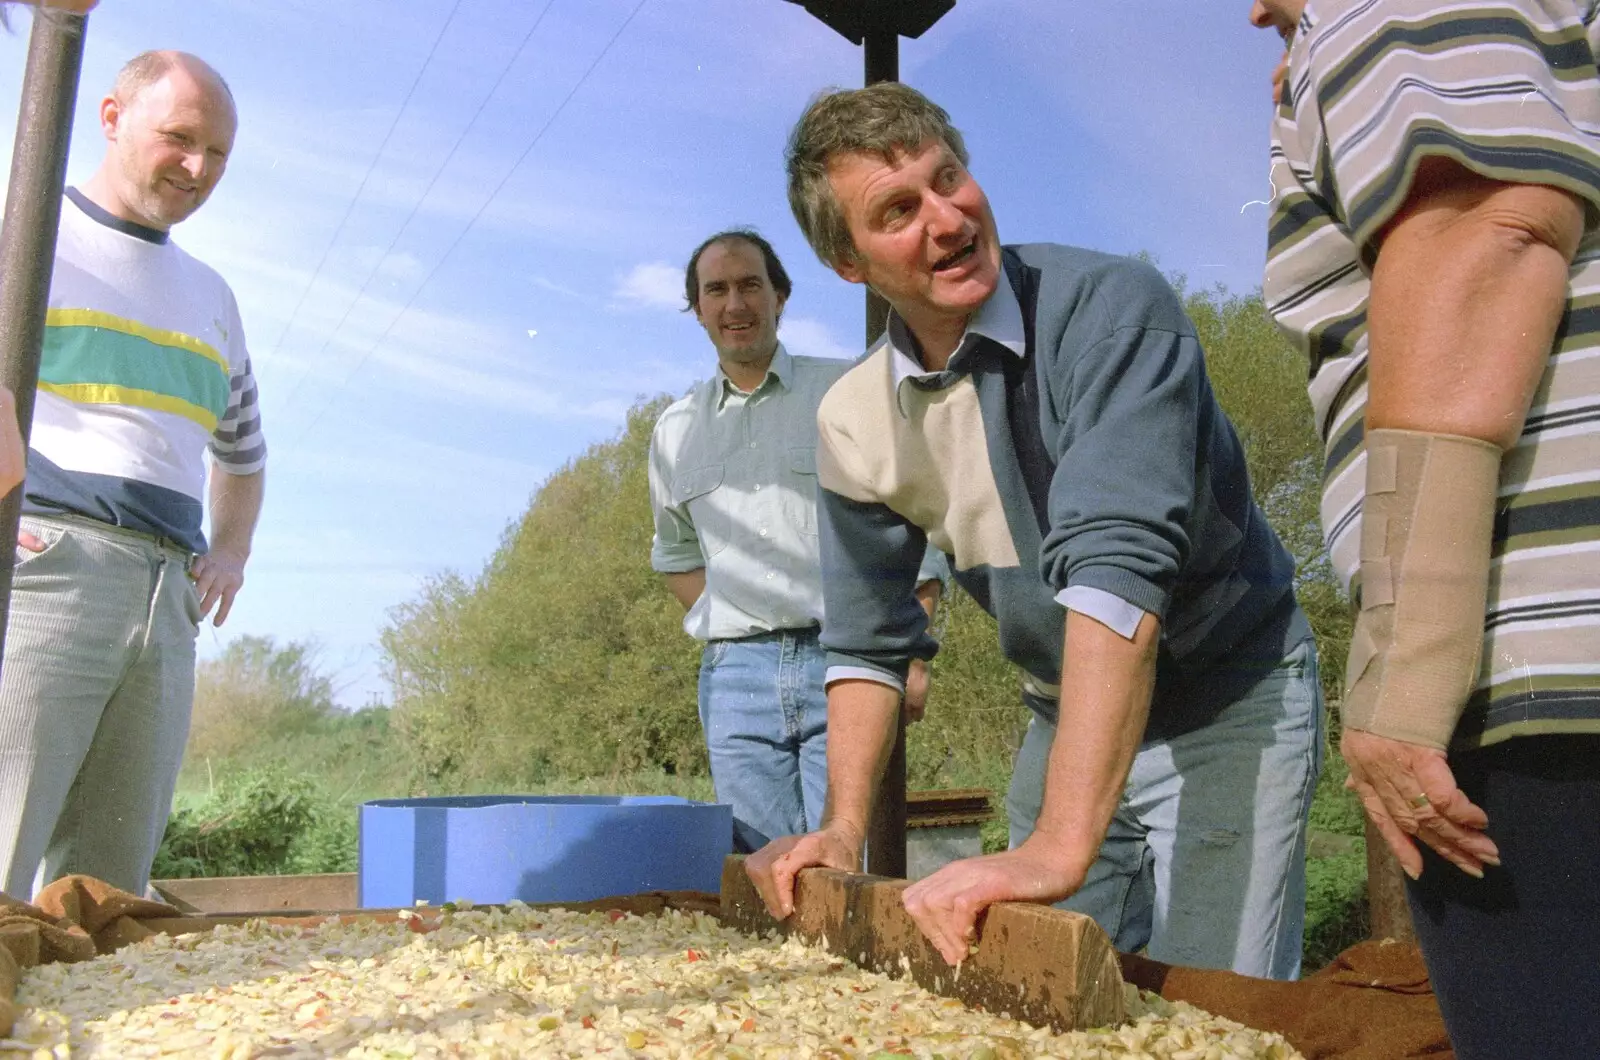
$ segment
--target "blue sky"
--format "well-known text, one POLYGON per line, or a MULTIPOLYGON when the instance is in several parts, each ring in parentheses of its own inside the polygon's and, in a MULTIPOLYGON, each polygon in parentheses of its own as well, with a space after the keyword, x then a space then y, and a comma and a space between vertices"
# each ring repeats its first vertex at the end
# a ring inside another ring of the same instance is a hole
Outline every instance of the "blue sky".
MULTIPOLYGON (((817 89, 860 84, 861 51, 783 0, 142 0, 104 0, 91 19, 68 181, 85 180, 103 154, 95 110, 121 62, 145 48, 176 47, 204 56, 230 80, 242 117, 234 157, 215 196, 174 238, 227 276, 240 301, 261 391, 270 454, 267 502, 244 589, 222 630, 202 629, 203 656, 243 633, 316 641, 349 706, 388 698, 376 639, 394 606, 414 597, 427 576, 449 569, 475 576, 542 480, 592 443, 614 436, 635 399, 684 389, 714 364, 704 333, 680 307, 682 261, 704 235, 731 224, 755 224, 773 241, 795 281, 782 336, 793 351, 846 357, 860 353, 862 294, 816 263, 786 210, 780 160, 787 129, 817 89)), ((1006 241, 1055 240, 1117 252, 1146 251, 1196 284, 1256 288, 1263 259, 1271 71, 1282 45, 1246 23, 1246 1, 963 0, 921 40, 901 41, 901 76, 945 106, 963 132, 1006 241)), ((29 25, 25 14, 0 41, 0 161, 7 163, 29 25)))

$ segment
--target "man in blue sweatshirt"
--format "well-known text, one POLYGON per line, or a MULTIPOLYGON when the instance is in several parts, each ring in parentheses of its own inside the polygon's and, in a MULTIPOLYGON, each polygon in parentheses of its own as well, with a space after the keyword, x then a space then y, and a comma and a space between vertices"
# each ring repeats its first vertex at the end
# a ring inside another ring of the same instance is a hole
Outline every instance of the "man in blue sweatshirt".
POLYGON ((828 393, 819 410, 818 464, 830 737, 828 806, 819 831, 775 841, 747 863, 774 915, 791 912, 794 874, 810 864, 855 870, 910 661, 938 651, 912 589, 925 541, 949 554, 956 580, 998 620, 1002 651, 1019 668, 1024 700, 1033 712, 1007 797, 1011 850, 955 863, 905 891, 905 907, 952 964, 967 953, 978 913, 996 900, 1057 902, 1095 917, 1118 948, 1178 964, 1286 979, 1298 974, 1304 911, 1305 828, 1322 754, 1322 708, 1312 634, 1292 592, 1294 564, 1251 496, 1242 446, 1212 394, 1196 334, 1175 294, 1154 269, 1135 261, 1058 245, 1001 246, 991 210, 946 113, 910 87, 892 83, 823 95, 792 132, 787 159, 790 205, 815 252, 847 281, 869 284, 893 307, 885 335, 828 393))

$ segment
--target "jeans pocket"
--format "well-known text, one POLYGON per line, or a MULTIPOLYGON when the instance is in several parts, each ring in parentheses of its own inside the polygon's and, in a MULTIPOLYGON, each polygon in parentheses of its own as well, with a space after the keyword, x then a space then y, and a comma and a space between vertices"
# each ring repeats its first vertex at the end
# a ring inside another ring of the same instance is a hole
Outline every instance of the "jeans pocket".
POLYGON ((19 523, 19 534, 28 533, 41 541, 45 547, 38 551, 25 547, 19 543, 15 544, 14 570, 20 571, 25 565, 35 565, 59 550, 68 535, 67 527, 30 518, 24 516, 19 523))
POLYGON ((726 640, 712 640, 707 643, 702 652, 701 669, 706 670, 714 669, 721 663, 727 654, 730 642, 726 640))

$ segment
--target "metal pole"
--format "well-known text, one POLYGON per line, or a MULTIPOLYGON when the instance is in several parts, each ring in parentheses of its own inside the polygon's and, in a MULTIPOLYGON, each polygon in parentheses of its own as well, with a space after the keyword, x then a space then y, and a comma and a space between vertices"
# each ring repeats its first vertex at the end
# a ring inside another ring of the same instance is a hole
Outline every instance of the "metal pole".
MULTIPOLYGON (((867 836, 867 870, 877 875, 904 879, 907 871, 906 835, 906 724, 903 712, 898 716, 896 740, 879 791, 867 836)), ((866 84, 898 80, 898 31, 886 21, 868 27, 863 41, 866 84)), ((883 333, 889 306, 877 293, 868 288, 866 298, 866 343, 869 348, 883 333)))
MULTIPOLYGON (((898 81, 898 34, 893 26, 886 24, 874 24, 866 30, 863 41, 865 84, 870 85, 881 81, 898 81)), ((876 292, 868 288, 866 295, 866 346, 870 347, 884 331, 889 305, 876 292)))
MULTIPOLYGON (((72 122, 82 61, 86 17, 42 7, 34 12, 4 216, 0 226, 0 382, 13 392, 23 439, 30 435, 72 122)), ((16 548, 0 548, 0 647, 3 651, 16 548)), ((18 487, 0 502, 0 542, 16 541, 23 491, 18 487)))

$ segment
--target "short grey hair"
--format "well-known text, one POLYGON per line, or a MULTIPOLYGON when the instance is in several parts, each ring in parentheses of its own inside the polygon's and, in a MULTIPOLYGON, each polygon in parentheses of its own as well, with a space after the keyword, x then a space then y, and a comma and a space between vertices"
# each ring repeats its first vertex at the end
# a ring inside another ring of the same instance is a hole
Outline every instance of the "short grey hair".
POLYGON ((965 167, 969 160, 962 135, 951 123, 947 112, 915 89, 897 82, 882 82, 858 90, 828 90, 812 100, 791 133, 785 154, 788 196, 793 215, 812 249, 829 267, 854 261, 855 247, 842 206, 834 194, 828 173, 829 164, 838 156, 858 153, 877 156, 890 163, 897 152, 912 152, 928 140, 942 141, 965 167))
POLYGON ((189 53, 170 50, 151 50, 142 53, 129 60, 119 71, 114 82, 112 94, 123 103, 129 102, 145 89, 158 82, 175 67, 182 66, 212 79, 232 104, 234 99, 231 89, 223 77, 205 61, 189 53))

